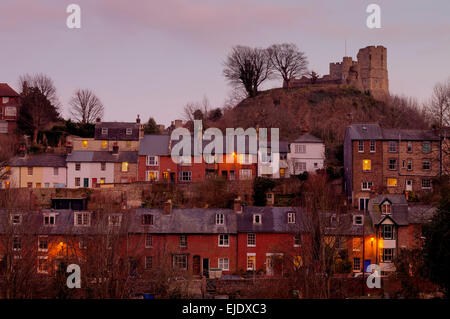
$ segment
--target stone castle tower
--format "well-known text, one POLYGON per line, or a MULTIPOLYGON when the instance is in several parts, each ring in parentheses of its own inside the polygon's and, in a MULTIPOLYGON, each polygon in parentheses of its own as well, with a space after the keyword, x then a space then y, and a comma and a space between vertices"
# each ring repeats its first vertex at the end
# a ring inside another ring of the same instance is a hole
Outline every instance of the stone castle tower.
MULTIPOLYGON (((344 84, 352 86, 364 92, 369 91, 375 98, 382 99, 389 95, 388 75, 387 66, 387 49, 382 46, 368 46, 368 47, 360 49, 357 55, 357 61, 353 61, 352 57, 343 57, 342 62, 330 63, 329 68, 329 74, 317 79, 314 84, 323 85, 329 85, 344 84)), ((290 87, 304 87, 312 84, 310 79, 306 77, 299 79, 294 79, 290 87)))

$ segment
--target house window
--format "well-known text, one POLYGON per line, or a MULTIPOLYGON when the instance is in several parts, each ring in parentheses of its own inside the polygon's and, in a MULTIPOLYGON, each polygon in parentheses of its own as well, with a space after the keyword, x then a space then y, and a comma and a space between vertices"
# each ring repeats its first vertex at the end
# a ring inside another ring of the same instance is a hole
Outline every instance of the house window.
POLYGON ((102 135, 107 135, 108 133, 108 128, 102 128, 102 132, 101 130, 102 134, 101 132, 102 135))
POLYGON ((423 142, 423 153, 430 153, 431 151, 431 143, 429 142, 423 142))
POLYGON ((301 240, 301 235, 299 234, 295 234, 294 237, 294 247, 301 247, 302 239, 301 240))
POLYGON ((122 162, 122 166, 121 168, 122 172, 128 172, 128 166, 129 166, 128 162, 122 162))
POLYGON ((21 248, 21 238, 17 236, 16 235, 13 239, 13 250, 15 251, 19 251, 21 248))
POLYGON ((251 271, 256 269, 256 257, 255 253, 247 253, 247 270, 249 270, 251 271))
POLYGON ((397 152, 397 142, 395 141, 389 141, 388 151, 391 152, 397 152))
POLYGON ((104 184, 105 182, 105 178, 103 177, 101 178, 100 179, 100 184, 104 184))
POLYGON ((396 187, 397 185, 397 179, 395 178, 388 178, 387 181, 387 186, 390 187, 396 187))
POLYGON ((376 142, 373 140, 371 140, 370 143, 370 152, 376 152, 376 142))
POLYGON ((126 135, 132 135, 132 128, 126 128, 126 135))
POLYGON ((230 175, 229 176, 230 180, 235 180, 236 179, 235 175, 235 171, 234 170, 230 170, 230 175))
POLYGON ((153 262, 153 260, 152 256, 145 256, 145 269, 147 269, 147 270, 152 268, 153 262))
POLYGON ((88 146, 88 141, 87 140, 83 140, 82 143, 82 148, 87 148, 88 146))
POLYGON ((147 171, 146 178, 147 176, 147 181, 157 181, 158 179, 159 172, 157 171, 147 171))
POLYGON ((228 247, 229 245, 229 235, 227 234, 220 234, 219 237, 219 241, 218 246, 221 247, 228 247))
POLYGON ((122 216, 120 215, 109 215, 108 218, 109 222, 109 226, 120 226, 121 224, 122 216))
POLYGON ((153 246, 153 235, 148 233, 146 234, 145 235, 145 248, 152 248, 153 246))
POLYGON ((187 270, 187 255, 173 255, 173 268, 179 270, 187 270))
POLYGON ((423 159, 422 162, 423 168, 422 166, 423 170, 430 170, 431 168, 431 161, 428 159, 423 159))
POLYGON ((293 212, 288 212, 287 217, 289 225, 290 224, 295 224, 296 220, 296 218, 295 220, 296 214, 293 212))
POLYGON ((227 258, 218 258, 218 268, 222 269, 224 271, 228 271, 229 269, 229 259, 227 258))
POLYGON ((256 234, 254 233, 248 233, 247 236, 247 247, 255 247, 256 245, 256 234))
POLYGON ((191 181, 192 179, 192 172, 190 171, 182 171, 180 175, 180 181, 191 181))
POLYGON ((371 160, 365 159, 363 161, 363 171, 371 171, 371 160))
POLYGON ((252 160, 252 155, 250 154, 238 154, 238 163, 240 164, 244 164, 248 165, 253 163, 252 160))
POLYGON ((2 97, 2 100, 3 104, 7 104, 9 101, 9 97, 2 97))
POLYGON ((422 179, 421 184, 422 184, 422 188, 425 189, 430 189, 431 187, 431 180, 429 179, 422 179))
POLYGON ((106 169, 106 163, 105 162, 101 162, 100 164, 101 166, 101 171, 105 171, 106 169))
POLYGON ((285 176, 285 168, 280 168, 279 172, 280 176, 280 178, 284 178, 285 176))
POLYGON ((361 245, 362 239, 360 237, 356 237, 352 239, 353 247, 353 251, 360 251, 361 249, 361 245))
POLYGON ((363 223, 363 216, 361 215, 357 215, 353 216, 353 224, 356 225, 362 225, 363 223))
POLYGON ((38 239, 38 251, 43 252, 47 252, 48 250, 48 236, 39 236, 38 239))
POLYGON ((84 212, 75 212, 74 215, 74 225, 77 226, 90 226, 90 213, 84 212))
MULTIPOLYGON (((0 133, 8 133, 8 122, 1 122, 0 125, 0 133)), ((1 112, 0 114, 1 116, 1 112)))
POLYGON ((81 163, 75 163, 75 169, 76 171, 80 171, 81 167, 81 163))
POLYGON ((158 157, 156 156, 147 156, 147 166, 157 166, 158 164, 158 157))
POLYGON ((33 174, 33 167, 28 167, 27 172, 28 170, 28 176, 32 176, 33 174))
POLYGON ((77 177, 75 179, 75 186, 78 186, 76 187, 80 186, 80 179, 81 178, 77 177))
POLYGON ((18 225, 22 223, 22 215, 20 214, 15 214, 11 215, 11 223, 14 225, 18 225))
POLYGON ((47 274, 48 272, 48 257, 46 256, 38 256, 38 267, 37 272, 43 274, 47 274))
POLYGON ((412 153, 413 148, 412 143, 411 141, 408 141, 407 146, 407 151, 408 153, 412 153))
POLYGON ((413 169, 412 159, 407 159, 407 170, 410 171, 413 169))
POLYGON ((85 238, 81 237, 80 237, 78 241, 78 245, 79 249, 87 249, 87 242, 85 238))
POLYGON ((382 260, 384 262, 392 262, 393 260, 393 253, 394 249, 390 248, 385 248, 383 249, 382 260))
POLYGON ((239 172, 239 179, 242 180, 248 180, 252 179, 252 170, 250 169, 241 169, 239 172))
POLYGON ((217 214, 216 215, 216 225, 223 225, 224 223, 224 214, 220 213, 219 213, 217 214))
POLYGON ((391 214, 391 204, 388 202, 386 202, 382 204, 382 213, 385 214, 391 214))
POLYGON ((295 153, 306 153, 306 145, 296 144, 294 147, 295 153))
POLYGON ((358 152, 364 152, 364 141, 358 141, 358 152))
POLYGON ((108 147, 108 142, 105 140, 103 140, 101 144, 103 149, 107 149, 108 147))
POLYGON ((153 225, 153 215, 151 214, 145 214, 143 215, 142 216, 142 221, 141 219, 142 225, 153 225))
POLYGON ((33 183, 31 182, 27 182, 27 186, 28 188, 32 188, 33 183))
POLYGON ((36 188, 41 188, 41 183, 36 183, 36 188))
POLYGON ((52 170, 54 171, 53 174, 54 176, 58 176, 59 174, 59 169, 60 168, 56 167, 52 170))
POLYGON ((359 210, 367 210, 368 208, 368 206, 369 198, 362 197, 360 198, 359 199, 359 210))
POLYGON ((179 238, 179 244, 180 248, 187 248, 187 235, 180 235, 179 238))
POLYGON ((353 259, 353 271, 360 271, 361 269, 361 259, 356 257, 354 258, 353 259))
POLYGON ((362 182, 362 190, 369 191, 372 189, 373 183, 374 182, 362 182))
POLYGON ((56 219, 56 215, 54 214, 44 214, 44 218, 43 223, 44 225, 49 226, 55 225, 56 219))
POLYGON ((393 225, 391 224, 385 224, 383 225, 382 226, 382 238, 388 240, 393 240, 394 238, 393 229, 393 225))
POLYGON ((306 162, 300 162, 296 161, 295 163, 294 161, 294 168, 295 172, 301 172, 306 171, 306 162))
POLYGON ((397 160, 395 159, 389 159, 389 170, 396 170, 396 168, 397 160))
POLYGON ((260 214, 253 214, 253 224, 262 224, 262 215, 260 214))

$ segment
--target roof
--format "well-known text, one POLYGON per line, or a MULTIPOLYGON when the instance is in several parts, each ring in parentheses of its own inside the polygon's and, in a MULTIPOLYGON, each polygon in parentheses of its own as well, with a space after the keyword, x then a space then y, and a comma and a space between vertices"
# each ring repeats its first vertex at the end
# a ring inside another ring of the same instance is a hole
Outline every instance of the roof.
POLYGON ((347 134, 351 140, 399 140, 424 141, 439 140, 439 137, 430 130, 421 130, 399 129, 395 129, 381 128, 379 124, 373 123, 356 123, 347 127, 347 134))
POLYGON ((37 154, 35 155, 28 155, 24 158, 20 157, 15 157, 10 160, 9 165, 15 167, 19 167, 23 166, 30 167, 66 167, 66 155, 44 154, 37 154))
POLYGON ((67 156, 67 162, 114 162, 112 163, 119 162, 124 162, 137 163, 138 156, 137 152, 131 151, 119 151, 117 155, 115 155, 109 151, 72 151, 72 153, 67 156))
POLYGON ((295 143, 323 143, 323 141, 319 138, 315 136, 308 133, 306 133, 297 138, 294 142, 295 143))
POLYGON ((436 212, 436 208, 428 205, 411 205, 408 209, 408 220, 410 224, 419 224, 426 223, 430 222, 433 216, 436 212))
POLYGON ((99 122, 101 123, 96 123, 95 127, 95 131, 94 138, 97 140, 132 141, 132 140, 137 141, 139 140, 139 132, 141 124, 134 122, 99 122), (127 136, 126 132, 130 127, 132 130, 132 134, 128 135, 127 136), (104 128, 108 129, 107 134, 102 134, 102 129, 104 128))
POLYGON ((384 195, 379 195, 369 200, 368 209, 369 207, 369 213, 372 220, 373 225, 378 225, 387 218, 392 219, 396 224, 401 226, 409 224, 408 217, 408 203, 404 195, 400 194, 388 194, 384 195), (379 205, 386 201, 387 199, 391 204, 391 214, 382 214, 379 205))
POLYGON ((6 83, 0 83, 0 97, 17 97, 20 95, 6 83))
POLYGON ((169 155, 169 151, 170 135, 145 135, 140 142, 139 155, 167 156, 169 155))

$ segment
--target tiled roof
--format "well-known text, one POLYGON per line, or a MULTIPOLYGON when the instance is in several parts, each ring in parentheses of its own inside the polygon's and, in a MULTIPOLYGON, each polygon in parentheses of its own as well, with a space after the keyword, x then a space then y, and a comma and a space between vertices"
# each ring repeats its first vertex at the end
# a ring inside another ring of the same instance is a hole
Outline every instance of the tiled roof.
POLYGON ((319 138, 315 136, 308 133, 306 133, 297 138, 294 142, 295 143, 323 143, 323 141, 319 138))
POLYGON ((30 167, 66 167, 66 158, 64 155, 46 154, 37 154, 35 155, 28 155, 24 158, 20 157, 15 157, 10 161, 9 165, 15 167, 19 167, 23 166, 30 167))
POLYGON ((132 141, 139 141, 139 128, 142 125, 134 122, 99 122, 101 123, 96 123, 95 128, 95 133, 94 138, 97 140, 132 141), (108 129, 107 134, 102 134, 102 129, 104 128, 108 129), (126 134, 127 129, 132 129, 132 133, 129 135, 126 134))
POLYGON ((67 162, 124 162, 137 163, 138 156, 137 152, 129 151, 119 151, 117 156, 113 154, 109 151, 73 151, 71 154, 67 155, 67 162))
POLYGON ((378 124, 370 123, 357 123, 351 125, 347 127, 347 134, 351 140, 401 140, 422 141, 426 141, 439 140, 438 136, 430 130, 420 130, 398 129, 393 129, 381 128, 378 124))
POLYGON ((0 97, 17 97, 20 95, 6 83, 0 83, 0 97))
POLYGON ((144 135, 143 139, 140 142, 139 155, 167 156, 169 155, 169 149, 170 135, 144 135))

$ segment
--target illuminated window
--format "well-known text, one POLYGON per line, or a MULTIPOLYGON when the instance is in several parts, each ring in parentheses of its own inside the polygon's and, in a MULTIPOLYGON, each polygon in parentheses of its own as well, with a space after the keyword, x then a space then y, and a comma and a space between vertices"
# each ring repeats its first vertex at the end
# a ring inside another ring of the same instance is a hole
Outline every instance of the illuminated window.
POLYGON ((360 251, 361 247, 361 242, 362 242, 361 238, 357 237, 355 238, 353 238, 353 251, 360 251))
POLYGON ((247 256, 247 270, 255 270, 256 268, 256 257, 255 253, 248 253, 247 256))
POLYGON ((147 171, 147 181, 157 181, 158 179, 158 173, 160 172, 156 171, 147 171))
POLYGON ((364 161, 363 159, 363 171, 371 171, 371 160, 369 160, 365 159, 364 161))
POLYGON ((387 202, 386 202, 382 204, 382 213, 385 214, 390 214, 391 212, 391 204, 387 202))
POLYGON ((280 168, 280 178, 284 178, 285 176, 285 168, 280 168))
POLYGON ((395 178, 388 178, 387 181, 387 186, 390 187, 396 187, 397 185, 397 179, 395 178))
POLYGON ((105 149, 108 147, 108 143, 105 139, 103 142, 102 140, 102 148, 105 149))
POLYGON ((105 183, 105 179, 103 176, 100 180, 100 184, 104 184, 105 183))
POLYGON ((122 162, 122 172, 128 172, 128 162, 122 162))
POLYGON ((82 142, 82 146, 83 148, 87 148, 88 146, 88 141, 87 140, 83 140, 82 142))
POLYGON ((41 188, 41 183, 36 183, 36 188, 41 188))
POLYGON ((163 180, 166 180, 167 181, 169 177, 169 173, 167 172, 163 172, 162 175, 163 180))
POLYGON ((6 181, 5 184, 5 188, 10 188, 10 181, 6 181))

